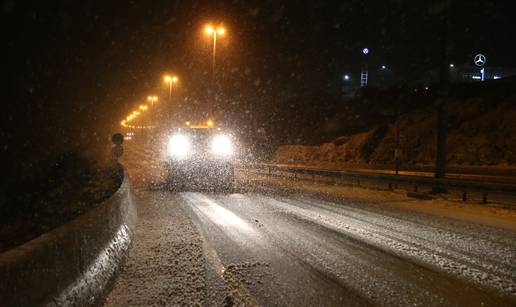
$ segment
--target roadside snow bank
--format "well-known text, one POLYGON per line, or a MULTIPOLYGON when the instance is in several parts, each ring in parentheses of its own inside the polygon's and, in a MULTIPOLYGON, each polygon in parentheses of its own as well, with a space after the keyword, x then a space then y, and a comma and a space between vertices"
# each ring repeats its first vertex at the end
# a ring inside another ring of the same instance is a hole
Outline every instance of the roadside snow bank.
POLYGON ((203 251, 203 243, 200 235, 189 217, 169 192, 162 192, 144 190, 135 192, 135 201, 138 207, 138 221, 133 246, 131 253, 106 301, 104 306, 201 306, 205 304, 204 300, 206 291, 205 276, 206 267, 203 251))
MULTIPOLYGON (((277 163, 299 163, 315 165, 320 164, 350 164, 393 165, 395 161, 394 151, 399 142, 399 157, 402 165, 422 165, 433 164, 435 159, 435 132, 436 120, 435 107, 429 106, 403 115, 398 121, 372 129, 368 131, 338 138, 333 141, 316 146, 312 145, 283 145, 276 150, 272 160, 277 163)), ((470 98, 463 100, 458 99, 450 101, 448 109, 448 164, 468 167, 475 166, 516 166, 516 105, 509 99, 493 102, 489 99, 477 98, 470 98)))
POLYGON ((368 132, 360 133, 354 135, 350 137, 342 137, 332 142, 323 144, 319 146, 291 145, 283 145, 278 148, 273 157, 273 161, 280 163, 299 163, 334 162, 338 163, 341 162, 356 163, 365 161, 364 157, 368 157, 371 153, 370 150, 373 146, 375 142, 382 133, 381 129, 377 129, 368 132))

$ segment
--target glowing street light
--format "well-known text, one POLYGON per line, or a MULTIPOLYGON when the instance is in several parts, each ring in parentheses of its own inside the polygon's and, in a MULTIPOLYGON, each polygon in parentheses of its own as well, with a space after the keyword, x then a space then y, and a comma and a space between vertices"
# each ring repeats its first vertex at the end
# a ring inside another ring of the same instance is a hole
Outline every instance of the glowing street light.
POLYGON ((147 99, 150 103, 151 102, 152 107, 154 104, 158 99, 158 97, 156 96, 148 96, 147 99))
POLYGON ((222 36, 224 35, 226 31, 224 27, 220 26, 216 28, 211 25, 206 25, 205 30, 206 34, 212 36, 213 38, 213 42, 212 63, 212 72, 214 76, 215 74, 216 54, 216 49, 217 35, 222 36))
POLYGON ((179 80, 177 76, 165 75, 163 78, 164 82, 169 84, 169 102, 171 98, 172 83, 177 83, 179 80))
POLYGON ((152 111, 150 120, 151 122, 151 128, 154 124, 154 115, 155 111, 154 108, 154 104, 158 99, 158 97, 156 96, 151 96, 153 95, 149 96, 148 95, 147 99, 151 104, 153 110, 152 111))

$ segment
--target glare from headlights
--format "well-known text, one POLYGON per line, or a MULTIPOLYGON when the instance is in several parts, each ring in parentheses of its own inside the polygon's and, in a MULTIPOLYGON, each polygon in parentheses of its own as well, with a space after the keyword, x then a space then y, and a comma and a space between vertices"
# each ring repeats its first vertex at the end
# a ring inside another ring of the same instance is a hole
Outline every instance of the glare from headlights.
POLYGON ((217 135, 212 141, 211 148, 213 153, 218 155, 227 156, 232 155, 233 153, 233 146, 231 140, 228 136, 224 135, 217 135))
POLYGON ((186 136, 182 135, 175 135, 170 138, 168 143, 167 146, 167 151, 168 155, 174 157, 179 158, 183 158, 189 153, 190 149, 190 142, 188 138, 186 136))

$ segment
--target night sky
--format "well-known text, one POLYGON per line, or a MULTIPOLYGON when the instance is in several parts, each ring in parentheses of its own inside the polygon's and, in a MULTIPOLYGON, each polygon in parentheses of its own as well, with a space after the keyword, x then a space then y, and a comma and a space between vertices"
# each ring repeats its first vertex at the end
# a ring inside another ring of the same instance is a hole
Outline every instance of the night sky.
MULTIPOLYGON (((53 153, 60 150, 81 148, 105 142, 111 133, 120 129, 119 121, 150 93, 165 94, 161 78, 164 72, 175 72, 182 80, 175 100, 187 110, 186 117, 202 109, 202 105, 211 100, 210 43, 202 33, 205 22, 223 23, 229 34, 218 42, 218 79, 225 96, 218 98, 219 109, 229 114, 225 119, 227 126, 240 126, 245 122, 250 130, 262 123, 273 127, 292 113, 322 105, 329 100, 338 102, 343 73, 358 77, 362 57, 359 51, 366 46, 372 51, 369 57, 370 66, 387 64, 395 81, 400 84, 416 81, 427 71, 438 67, 439 29, 439 15, 435 6, 425 1, 220 1, 170 1, 2 1, 3 71, 7 76, 7 88, 3 93, 2 131, 2 157, 30 157, 53 153)), ((449 61, 459 64, 470 64, 475 53, 482 52, 488 56, 488 66, 516 67, 516 59, 513 41, 516 22, 510 1, 457 1, 451 1, 449 61)))

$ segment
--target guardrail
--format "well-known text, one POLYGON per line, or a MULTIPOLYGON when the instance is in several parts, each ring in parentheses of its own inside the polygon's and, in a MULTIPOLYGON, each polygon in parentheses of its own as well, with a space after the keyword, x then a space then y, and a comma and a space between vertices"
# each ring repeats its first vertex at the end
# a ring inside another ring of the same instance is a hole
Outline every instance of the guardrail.
POLYGON ((360 181, 381 181, 386 183, 389 189, 393 190, 393 184, 400 183, 409 184, 413 186, 414 192, 418 192, 419 187, 424 186, 438 189, 455 188, 463 191, 462 197, 464 201, 467 200, 468 192, 482 192, 482 202, 487 203, 488 193, 495 192, 516 193, 516 184, 510 184, 487 182, 427 177, 407 175, 384 174, 334 170, 329 170, 292 166, 263 163, 261 164, 253 164, 247 165, 242 169, 248 169, 259 170, 270 175, 285 173, 289 173, 297 177, 297 175, 311 176, 312 181, 316 179, 315 176, 324 177, 355 180, 356 184, 360 187, 360 181))
POLYGON ((67 223, 22 245, 0 254, 0 306, 39 306, 43 305, 60 306, 89 306, 98 304, 105 294, 114 278, 118 269, 125 259, 132 239, 136 218, 136 210, 133 206, 128 179, 126 175, 119 190, 107 200, 82 215, 67 223))

